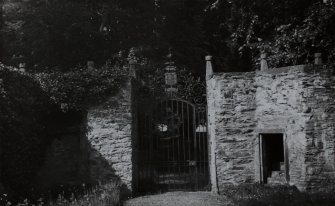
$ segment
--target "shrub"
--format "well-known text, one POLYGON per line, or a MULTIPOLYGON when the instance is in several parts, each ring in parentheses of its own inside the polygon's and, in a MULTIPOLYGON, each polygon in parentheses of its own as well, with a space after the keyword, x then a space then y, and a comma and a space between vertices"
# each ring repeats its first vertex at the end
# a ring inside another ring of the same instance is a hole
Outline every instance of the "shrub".
POLYGON ((48 130, 51 121, 47 121, 57 109, 55 105, 52 105, 47 94, 41 89, 39 84, 30 76, 19 72, 10 67, 6 67, 0 64, 0 133, 1 139, 0 143, 1 159, 1 182, 7 190, 15 192, 27 192, 31 186, 32 180, 43 160, 44 153, 52 132, 48 130))
POLYGON ((104 184, 100 184, 94 187, 87 189, 86 190, 84 185, 84 193, 77 195, 79 194, 72 193, 70 197, 67 197, 63 194, 59 194, 58 198, 54 201, 47 203, 47 205, 52 206, 84 206, 82 205, 89 206, 115 206, 120 204, 120 184, 117 182, 111 182, 113 183, 104 184))
POLYGON ((120 205, 120 185, 118 181, 106 184, 100 184, 93 187, 87 187, 84 185, 80 188, 70 188, 72 189, 67 188, 61 192, 54 198, 50 196, 48 198, 42 197, 38 198, 35 200, 24 199, 18 203, 13 203, 8 200, 7 195, 1 195, 0 200, 1 205, 24 206, 85 206, 116 206, 120 205), (71 190, 71 193, 67 193, 71 190))

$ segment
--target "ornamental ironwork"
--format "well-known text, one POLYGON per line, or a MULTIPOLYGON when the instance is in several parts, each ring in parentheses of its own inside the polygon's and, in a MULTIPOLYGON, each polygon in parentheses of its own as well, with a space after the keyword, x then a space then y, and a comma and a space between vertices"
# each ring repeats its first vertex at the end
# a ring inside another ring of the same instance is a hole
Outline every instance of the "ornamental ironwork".
POLYGON ((160 100, 168 98, 177 98, 185 100, 199 107, 203 107, 205 110, 206 100, 206 87, 205 82, 202 78, 198 77, 191 72, 184 68, 176 68, 174 75, 170 73, 166 74, 164 68, 158 68, 152 72, 154 73, 150 75, 150 79, 148 79, 145 85, 147 91, 153 99, 160 100))
POLYGON ((146 80, 141 99, 139 106, 138 134, 139 138, 138 155, 138 192, 150 192, 180 190, 207 190, 210 188, 208 154, 207 123, 206 100, 206 90, 205 83, 201 78, 197 77, 184 68, 177 67, 172 61, 168 61, 167 63, 151 72, 145 73, 146 80))

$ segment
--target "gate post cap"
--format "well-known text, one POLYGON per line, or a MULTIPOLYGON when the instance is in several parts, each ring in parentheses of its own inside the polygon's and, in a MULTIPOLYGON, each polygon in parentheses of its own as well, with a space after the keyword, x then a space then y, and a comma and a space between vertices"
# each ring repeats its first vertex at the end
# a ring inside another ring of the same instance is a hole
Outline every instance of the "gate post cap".
POLYGON ((260 57, 260 70, 263 71, 268 70, 267 58, 267 54, 265 52, 261 52, 260 57))
POLYGON ((207 80, 210 79, 213 74, 212 61, 211 63, 212 57, 213 56, 208 55, 205 57, 206 63, 206 78, 207 80))
POLYGON ((314 53, 314 60, 315 58, 314 63, 316 65, 322 65, 323 64, 322 59, 322 53, 318 52, 319 53, 314 53))
POLYGON ((212 60, 212 56, 211 55, 207 55, 205 58, 206 61, 211 61, 212 60))

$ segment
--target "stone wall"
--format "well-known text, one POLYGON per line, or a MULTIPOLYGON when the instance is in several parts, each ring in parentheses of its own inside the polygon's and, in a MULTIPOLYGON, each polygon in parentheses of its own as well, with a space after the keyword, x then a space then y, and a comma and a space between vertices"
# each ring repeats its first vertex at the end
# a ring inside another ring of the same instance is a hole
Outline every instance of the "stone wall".
POLYGON ((121 182, 121 193, 126 196, 131 195, 133 189, 136 184, 136 154, 133 153, 136 151, 136 113, 135 95, 133 90, 136 86, 136 82, 129 79, 116 95, 111 96, 108 100, 88 109, 86 113, 64 113, 52 121, 58 122, 54 129, 56 131, 53 135, 52 142, 50 142, 46 151, 43 164, 35 179, 36 188, 42 190, 47 189, 57 189, 61 185, 64 187, 80 186, 84 183, 92 185, 99 183, 121 182))
POLYGON ((120 180, 124 189, 122 193, 131 193, 134 182, 133 180, 135 164, 133 160, 133 147, 135 147, 134 139, 136 138, 132 125, 136 125, 136 122, 133 113, 134 108, 132 102, 133 95, 132 90, 132 82, 129 80, 124 87, 120 89, 119 93, 100 105, 92 108, 88 110, 87 118, 88 134, 87 133, 89 152, 89 169, 90 177, 93 182, 106 182, 120 180))
POLYGON ((324 68, 318 72, 314 72, 313 70, 308 71, 308 76, 306 76, 302 79, 301 84, 303 91, 302 95, 305 99, 304 104, 306 105, 304 111, 308 112, 304 129, 306 142, 305 165, 306 163, 305 172, 306 189, 311 190, 322 190, 328 187, 334 187, 335 183, 335 75, 334 70, 324 68))
POLYGON ((252 182, 255 180, 254 169, 254 133, 255 123, 254 119, 255 113, 255 98, 254 77, 252 73, 227 73, 215 75, 207 82, 208 88, 208 111, 209 115, 208 119, 211 150, 211 165, 215 164, 215 168, 211 167, 212 190, 216 192, 218 186, 219 190, 223 188, 225 184, 237 184, 245 182, 252 182), (217 179, 216 183, 212 182, 217 179))
POLYGON ((260 182, 260 175, 259 134, 272 133, 283 133, 288 154, 289 184, 295 185, 302 190, 319 190, 328 187, 335 178, 334 146, 335 140, 334 132, 335 128, 334 100, 335 96, 335 79, 332 68, 307 66, 296 66, 292 67, 280 68, 260 72, 238 73, 218 73, 211 76, 207 79, 208 117, 209 132, 211 147, 211 170, 212 190, 222 190, 228 184, 260 182))

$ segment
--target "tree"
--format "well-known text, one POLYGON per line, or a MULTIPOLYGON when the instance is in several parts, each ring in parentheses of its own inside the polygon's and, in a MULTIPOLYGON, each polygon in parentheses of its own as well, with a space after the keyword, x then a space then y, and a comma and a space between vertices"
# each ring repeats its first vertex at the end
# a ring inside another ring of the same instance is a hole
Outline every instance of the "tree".
POLYGON ((220 63, 228 70, 235 70, 238 66, 241 70, 256 69, 261 50, 269 53, 269 64, 274 67, 310 62, 312 56, 315 51, 322 51, 326 54, 328 59, 332 59, 334 54, 333 33, 332 29, 334 26, 334 4, 332 0, 327 3, 316 0, 287 0, 281 1, 269 0, 259 0, 255 1, 239 0, 234 1, 222 0, 218 0, 209 4, 206 10, 206 30, 211 52, 220 57, 220 63), (245 63, 242 66, 240 62, 245 63))
POLYGON ((127 53, 131 47, 137 47, 145 56, 154 61, 161 61, 167 53, 169 48, 173 49, 177 62, 200 73, 204 72, 203 57, 209 53, 215 56, 218 64, 217 68, 227 71, 247 71, 256 69, 260 51, 264 50, 269 53, 270 65, 275 66, 306 62, 315 50, 326 51, 328 59, 333 59, 333 38, 331 26, 333 22, 333 0, 329 0, 327 4, 323 3, 319 0, 257 0, 253 1, 243 0, 232 1, 228 0, 122 0, 66 0, 28 0, 23 2, 18 0, 6 0, 4 16, 5 24, 4 30, 5 46, 6 50, 5 57, 6 62, 14 64, 20 61, 26 61, 32 70, 52 70, 56 68, 65 71, 79 63, 84 64, 88 59, 101 63, 120 51, 127 53), (319 41, 317 49, 312 41, 305 41, 301 39, 312 38, 306 34, 315 35, 315 40, 319 41))
POLYGON ((132 47, 139 47, 149 58, 161 58, 166 55, 168 49, 172 47, 178 60, 183 64, 188 64, 192 67, 199 67, 205 53, 202 46, 203 37, 201 13, 205 0, 192 1, 188 0, 176 1, 158 0, 134 1, 110 1, 106 0, 94 1, 81 0, 27 1, 7 0, 5 37, 7 42, 6 47, 6 61, 13 64, 23 61, 27 61, 28 65, 35 70, 59 67, 63 70, 91 59, 101 63, 118 51, 127 51, 132 47))

